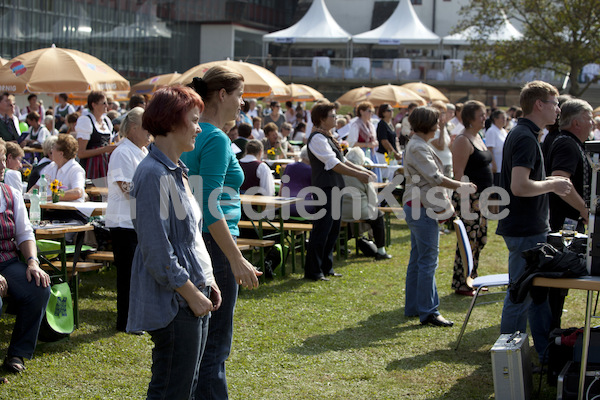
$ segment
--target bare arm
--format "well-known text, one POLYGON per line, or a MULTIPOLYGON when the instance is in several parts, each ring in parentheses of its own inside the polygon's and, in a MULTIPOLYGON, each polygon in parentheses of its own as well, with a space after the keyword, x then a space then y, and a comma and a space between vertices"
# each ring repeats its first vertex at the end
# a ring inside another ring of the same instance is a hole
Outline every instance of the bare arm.
POLYGON ((263 274, 259 271, 243 257, 231 235, 225 219, 221 219, 208 226, 209 231, 221 250, 227 258, 229 262, 237 283, 249 289, 257 288, 259 284, 257 277, 263 274))
POLYGON ((114 145, 110 145, 93 149, 86 149, 89 140, 84 140, 78 137, 78 154, 77 154, 80 159, 84 159, 89 158, 106 153, 110 153, 117 147, 114 145))
POLYGON ((29 283, 34 278, 37 286, 48 287, 50 283, 50 279, 48 274, 40 268, 39 263, 37 260, 37 250, 36 246, 35 241, 31 240, 25 240, 19 245, 19 249, 23 255, 26 260, 27 265, 26 276, 29 283))
POLYGON ((394 149, 392 145, 387 139, 383 139, 380 143, 387 151, 388 155, 389 155, 393 154, 396 160, 400 160, 401 158, 400 154, 395 150, 394 149))
POLYGON ((370 178, 373 174, 372 172, 366 171, 360 169, 352 163, 348 161, 345 163, 338 163, 332 170, 340 174, 355 177, 363 183, 368 183, 370 178))
MULTIPOLYGON (((589 214, 589 209, 586 208, 585 202, 576 190, 571 190, 568 194, 562 197, 565 202, 580 212, 581 217, 583 218, 586 224, 588 224, 589 214)), ((570 179, 571 174, 565 171, 556 170, 552 172, 552 176, 556 176, 563 177, 570 179)))
POLYGON ((75 189, 70 189, 65 191, 63 196, 61 196, 60 200, 63 201, 73 201, 78 199, 84 196, 84 191, 80 188, 73 188, 75 189))
POLYGON ((498 172, 497 164, 496 161, 493 150, 494 150, 494 147, 487 147, 490 152, 492 156, 492 164, 491 162, 492 173, 494 173, 498 172))
POLYGON ((474 151, 473 147, 467 138, 463 136, 458 136, 455 140, 452 146, 452 158, 454 175, 455 179, 460 180, 464 174, 464 171, 466 167, 469 157, 474 151))
POLYGON ((535 181, 530 179, 529 177, 531 169, 524 167, 513 167, 511 171, 511 184, 510 188, 515 196, 524 197, 533 197, 552 192, 556 193, 557 195, 564 196, 568 194, 571 190, 572 186, 571 182, 566 177, 552 176, 543 181, 535 181))

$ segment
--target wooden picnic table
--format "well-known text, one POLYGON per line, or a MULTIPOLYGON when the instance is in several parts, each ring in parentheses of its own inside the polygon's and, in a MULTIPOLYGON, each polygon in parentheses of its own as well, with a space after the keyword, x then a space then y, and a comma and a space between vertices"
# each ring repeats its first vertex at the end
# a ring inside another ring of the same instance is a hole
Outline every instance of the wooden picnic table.
MULTIPOLYGON (((258 212, 262 212, 266 207, 272 207, 275 209, 279 209, 285 205, 291 205, 303 199, 292 197, 287 197, 254 195, 240 195, 240 199, 242 207, 245 205, 253 206, 259 208, 258 212)), ((263 240, 263 222, 273 224, 265 218, 261 218, 256 221, 255 229, 260 240, 263 240)), ((280 242, 281 244, 285 243, 284 221, 280 212, 279 215, 279 224, 280 242)), ((261 263, 264 263, 264 250, 261 246, 259 249, 261 263)), ((295 258, 291 261, 295 267, 295 258)), ((285 268, 282 268, 283 272, 285 276, 285 268)))
POLYGON ((78 211, 82 212, 85 216, 98 216, 106 214, 107 202, 70 202, 62 201, 55 203, 49 202, 44 204, 40 204, 40 208, 43 210, 59 210, 78 211))

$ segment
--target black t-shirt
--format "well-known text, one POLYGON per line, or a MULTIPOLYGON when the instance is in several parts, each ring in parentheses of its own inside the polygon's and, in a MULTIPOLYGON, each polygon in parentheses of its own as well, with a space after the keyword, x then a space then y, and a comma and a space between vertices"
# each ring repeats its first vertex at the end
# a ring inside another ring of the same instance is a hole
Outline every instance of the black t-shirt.
POLYGON ((510 203, 502 208, 509 209, 509 215, 499 221, 496 233, 505 236, 521 237, 532 236, 549 231, 548 218, 548 198, 547 194, 531 197, 523 197, 515 196, 510 189, 512 169, 516 167, 524 167, 531 170, 529 178, 538 182, 546 179, 542 153, 536 136, 540 129, 531 121, 525 118, 520 118, 517 124, 507 136, 503 150, 503 158, 500 179, 500 186, 508 192, 510 197, 510 203))
POLYGON ((387 150, 381 143, 382 140, 388 140, 392 146, 395 151, 396 149, 396 134, 386 122, 382 118, 378 123, 376 131, 377 135, 377 139, 379 142, 379 146, 377 152, 383 154, 387 153, 387 150))
MULTIPOLYGON (((556 138, 552 146, 550 147, 548 156, 546 160, 546 171, 547 175, 551 175, 553 171, 564 171, 572 175, 570 178, 577 193, 583 197, 584 175, 583 169, 585 164, 582 155, 583 145, 576 136, 567 131, 561 131, 560 135, 556 138)), ((564 218, 578 219, 580 215, 579 211, 572 207, 556 194, 550 193, 549 199, 550 217, 550 227, 551 231, 557 231, 561 229, 564 223, 564 218)), ((586 168, 590 168, 585 162, 586 168)), ((591 173, 588 173, 588 177, 591 177, 591 173)))

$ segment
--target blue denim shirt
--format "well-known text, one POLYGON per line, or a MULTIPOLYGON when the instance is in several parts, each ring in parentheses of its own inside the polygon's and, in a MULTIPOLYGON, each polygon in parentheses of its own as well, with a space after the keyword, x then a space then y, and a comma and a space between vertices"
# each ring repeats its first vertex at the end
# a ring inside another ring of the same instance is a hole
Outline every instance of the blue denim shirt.
POLYGON ((135 199, 134 227, 139 238, 132 265, 132 275, 130 291, 130 303, 127 331, 150 331, 166 327, 173 320, 181 306, 187 306, 186 300, 174 290, 183 285, 188 279, 199 289, 204 289, 206 280, 200 262, 194 250, 195 246, 196 227, 201 221, 195 220, 183 182, 183 174, 187 174, 187 169, 181 161, 176 165, 154 145, 150 145, 148 156, 138 165, 132 181, 133 185, 132 195, 135 199))

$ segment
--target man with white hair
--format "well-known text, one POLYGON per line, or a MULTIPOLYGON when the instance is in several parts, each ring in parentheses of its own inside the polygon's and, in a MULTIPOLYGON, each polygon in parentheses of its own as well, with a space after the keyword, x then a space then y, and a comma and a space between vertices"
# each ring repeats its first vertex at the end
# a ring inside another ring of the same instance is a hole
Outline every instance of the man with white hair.
POLYGON ((560 119, 560 132, 550 149, 545 164, 547 175, 556 176, 562 176, 570 179, 575 189, 565 196, 550 195, 549 199, 550 217, 550 230, 554 232, 559 231, 562 227, 566 218, 580 221, 581 228, 588 221, 589 211, 584 201, 590 197, 591 168, 585 154, 584 143, 589 137, 594 127, 594 123, 592 114, 593 110, 589 103, 580 99, 571 99, 562 104, 560 119))

